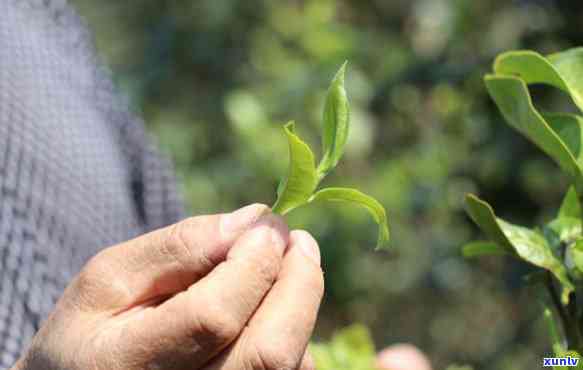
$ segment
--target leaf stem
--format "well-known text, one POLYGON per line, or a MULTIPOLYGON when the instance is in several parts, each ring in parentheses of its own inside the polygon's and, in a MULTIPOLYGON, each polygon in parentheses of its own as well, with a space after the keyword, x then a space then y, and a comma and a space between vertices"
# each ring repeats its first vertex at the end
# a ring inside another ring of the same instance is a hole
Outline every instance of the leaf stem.
POLYGON ((574 349, 580 351, 583 346, 583 339, 577 323, 576 309, 576 304, 575 302, 576 298, 574 293, 571 293, 570 298, 570 303, 568 307, 563 306, 556 288, 553 282, 552 277, 550 272, 547 272, 546 277, 546 284, 552 301, 559 315, 563 329, 567 339, 567 349, 574 349))

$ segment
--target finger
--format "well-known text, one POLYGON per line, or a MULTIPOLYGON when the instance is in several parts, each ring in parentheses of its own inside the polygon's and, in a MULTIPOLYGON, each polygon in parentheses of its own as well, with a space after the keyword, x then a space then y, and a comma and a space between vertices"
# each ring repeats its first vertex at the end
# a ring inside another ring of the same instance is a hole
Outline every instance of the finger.
POLYGON ((66 295, 72 299, 74 304, 93 310, 124 310, 149 300, 173 294, 185 289, 205 275, 215 266, 223 260, 236 239, 252 226, 261 216, 269 212, 269 208, 261 204, 253 204, 229 214, 223 214, 193 217, 168 227, 146 234, 135 239, 106 249, 91 259, 74 281, 66 295))
POLYGON ((281 271, 276 282, 249 323, 248 326, 234 344, 209 365, 206 370, 224 370, 255 369, 269 370, 284 369, 296 369, 301 366, 304 354, 315 323, 324 288, 323 277, 320 265, 320 256, 317 243, 306 231, 295 231, 290 234, 290 245, 283 262, 281 271))
POLYGON ((379 369, 390 370, 431 370, 431 366, 429 361, 425 355, 418 349, 414 346, 409 344, 396 344, 385 349, 378 354, 377 359, 377 366, 379 369))
POLYGON ((281 218, 273 215, 269 215, 264 217, 238 240, 229 252, 225 261, 186 291, 175 296, 157 307, 144 311, 131 323, 121 339, 125 342, 136 343, 130 350, 121 355, 130 358, 144 358, 144 364, 152 368, 177 369, 198 369, 231 343, 241 332, 273 284, 279 272, 282 258, 289 239, 289 233, 285 224, 281 218))

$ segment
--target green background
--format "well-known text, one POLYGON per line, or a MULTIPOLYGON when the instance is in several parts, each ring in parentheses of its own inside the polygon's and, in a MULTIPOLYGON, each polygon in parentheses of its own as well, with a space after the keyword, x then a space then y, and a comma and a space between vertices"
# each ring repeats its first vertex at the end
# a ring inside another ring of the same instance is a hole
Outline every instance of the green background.
MULTIPOLYGON (((159 0, 72 0, 94 31, 99 51, 112 70, 120 89, 127 93, 166 153, 174 160, 190 211, 194 214, 227 211, 252 202, 273 203, 278 179, 287 167, 287 146, 282 124, 294 118, 301 136, 318 149, 323 101, 328 84, 343 60, 349 60, 346 85, 352 109, 352 128, 345 158, 323 185, 353 186, 375 196, 388 210, 393 249, 392 253, 373 253, 377 229, 363 210, 340 206, 319 206, 293 212, 289 224, 310 230, 321 243, 327 290, 315 337, 327 339, 334 330, 355 321, 371 326, 378 348, 401 341, 414 343, 427 352, 437 370, 452 362, 470 363, 481 369, 529 369, 541 367, 541 359, 550 349, 535 292, 523 288, 521 278, 530 267, 497 257, 464 262, 458 249, 464 242, 482 237, 463 211, 463 195, 473 191, 494 206, 498 215, 510 221, 530 225, 552 219, 568 181, 549 159, 506 125, 486 92, 482 79, 498 52, 526 47, 546 54, 577 45, 583 34, 583 3, 576 1, 364 0, 246 1, 224 0, 163 1, 159 0)), ((565 96, 551 89, 534 87, 535 103, 553 110, 573 110, 565 96)))

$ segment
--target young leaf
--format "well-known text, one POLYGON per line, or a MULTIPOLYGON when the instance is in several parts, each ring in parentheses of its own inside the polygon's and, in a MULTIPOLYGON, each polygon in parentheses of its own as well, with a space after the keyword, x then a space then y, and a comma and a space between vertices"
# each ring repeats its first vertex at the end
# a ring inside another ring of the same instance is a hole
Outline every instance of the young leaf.
POLYGON ((502 74, 520 76, 527 84, 540 83, 551 85, 568 93, 579 108, 583 111, 583 79, 580 72, 583 67, 583 48, 577 48, 550 55, 545 57, 533 51, 513 51, 504 53, 497 57, 493 67, 496 74, 502 74))
POLYGON ((508 123, 514 128, 527 137, 558 163, 562 170, 569 174, 575 183, 578 191, 583 192, 583 175, 574 156, 563 141, 533 106, 526 84, 522 79, 513 76, 487 75, 485 81, 488 91, 508 123))
POLYGON ((283 215, 293 209, 306 203, 316 188, 317 184, 314 155, 308 145, 301 140, 294 132, 294 123, 290 121, 284 128, 286 134, 288 139, 290 157, 289 162, 289 167, 287 176, 282 184, 279 188, 277 201, 273 207, 273 212, 283 215))
POLYGON ((322 201, 342 201, 355 203, 367 209, 379 227, 376 250, 380 249, 387 246, 389 239, 389 232, 386 213, 384 207, 375 199, 355 189, 345 188, 325 188, 317 192, 310 198, 309 202, 322 201))
POLYGON ((568 217, 566 216, 557 218, 550 222, 543 228, 545 237, 551 246, 556 250, 558 250, 561 244, 567 244, 575 240, 579 236, 581 235, 582 229, 582 224, 580 218, 568 217))
POLYGON ((323 116, 323 129, 322 134, 323 156, 317 168, 318 178, 323 179, 331 170, 335 168, 343 154, 349 131, 349 106, 346 93, 344 86, 346 61, 341 67, 335 76, 329 88, 326 99, 323 116))
POLYGON ((467 207, 469 215, 484 232, 500 246, 513 249, 520 258, 534 265, 550 271, 561 283, 563 288, 562 300, 565 305, 568 301, 569 293, 574 292, 574 287, 568 277, 566 268, 561 262, 553 253, 551 248, 543 236, 537 232, 523 227, 514 225, 496 217, 490 205, 473 195, 468 195, 466 198, 467 207))
POLYGON ((467 213, 472 219, 489 238, 499 246, 511 253, 515 252, 511 244, 506 237, 498 224, 492 208, 485 202, 471 194, 467 194, 466 199, 467 213))
POLYGON ((574 114, 562 113, 546 113, 542 115, 551 128, 559 137, 573 156, 581 171, 583 167, 583 117, 574 114))
POLYGON ((565 257, 565 264, 571 276, 576 280, 583 280, 583 240, 580 239, 567 246, 565 257))
POLYGON ((562 77, 569 89, 569 92, 576 105, 583 111, 583 79, 581 75, 581 71, 583 68, 583 48, 580 47, 553 54, 547 56, 547 58, 553 65, 562 77))
POLYGON ((465 258, 469 258, 480 257, 486 255, 512 255, 507 248, 502 247, 495 243, 486 241, 475 241, 467 244, 462 247, 462 253, 465 258))
POLYGON ((495 60, 493 69, 496 74, 507 75, 512 75, 521 77, 527 84, 542 83, 547 84, 568 92, 569 88, 562 77, 553 65, 543 56, 536 52, 528 50, 519 50, 517 51, 512 51, 500 54, 495 60))
POLYGON ((566 217, 576 218, 581 219, 581 206, 578 200, 577 194, 574 188, 570 186, 562 202, 558 215, 559 218, 566 217))

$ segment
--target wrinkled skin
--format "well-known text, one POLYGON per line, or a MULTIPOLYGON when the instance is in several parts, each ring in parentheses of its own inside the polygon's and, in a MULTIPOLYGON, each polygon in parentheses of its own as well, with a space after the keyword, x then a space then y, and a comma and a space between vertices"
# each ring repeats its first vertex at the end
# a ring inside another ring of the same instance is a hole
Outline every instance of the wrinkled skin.
MULTIPOLYGON (((254 204, 233 213, 194 217, 106 249, 91 259, 67 288, 54 310, 35 337, 30 348, 11 370, 242 370, 271 370, 314 369, 313 362, 306 350, 316 319, 324 288, 318 244, 307 232, 299 230, 290 232, 282 219, 272 214, 266 205, 254 204)), ((395 370, 402 368, 384 366, 388 357, 403 358, 402 352, 379 356, 379 367, 395 370)), ((421 367, 411 370, 428 370, 421 367)))
POLYGON ((174 225, 106 249, 94 257, 67 288, 55 309, 36 336, 29 350, 15 366, 13 370, 132 370, 153 369, 166 370, 313 369, 313 364, 305 350, 315 322, 324 287, 318 245, 306 231, 289 231, 283 220, 272 214, 266 205, 251 205, 233 213, 190 218, 174 225))

